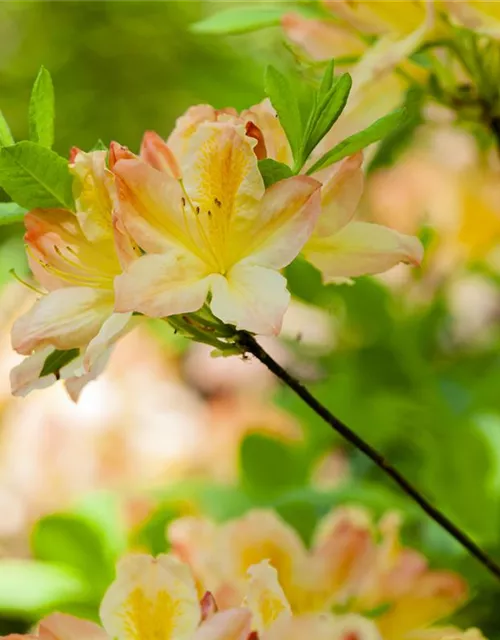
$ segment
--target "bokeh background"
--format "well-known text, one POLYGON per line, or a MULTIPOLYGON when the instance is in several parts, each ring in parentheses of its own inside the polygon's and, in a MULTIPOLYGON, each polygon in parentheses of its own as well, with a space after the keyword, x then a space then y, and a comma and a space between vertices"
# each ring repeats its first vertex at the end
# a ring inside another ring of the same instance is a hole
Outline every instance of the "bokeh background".
MULTIPOLYGON (((21 227, 0 227, 0 632, 25 631, 43 614, 56 609, 95 619, 101 595, 112 578, 115 561, 126 549, 165 551, 165 525, 179 515, 202 513, 223 521, 258 505, 273 506, 308 541, 318 519, 337 504, 359 504, 378 515, 395 509, 404 517, 404 541, 425 552, 433 566, 456 569, 470 580, 472 598, 454 621, 481 626, 488 638, 500 638, 499 587, 444 533, 431 523, 363 456, 346 446, 288 390, 283 388, 257 363, 235 359, 213 359, 201 345, 190 344, 154 322, 121 341, 104 376, 86 389, 78 405, 72 404, 60 386, 34 393, 26 399, 10 398, 8 374, 18 359, 10 350, 9 327, 20 310, 30 304, 32 294, 14 281, 8 270, 25 271, 21 227)), ((475 139, 439 116, 432 123, 419 127, 406 151, 371 171, 360 215, 420 236, 429 250, 421 269, 397 268, 380 278, 362 278, 353 286, 323 286, 315 269, 299 261, 287 271, 294 299, 281 339, 262 343, 318 396, 332 411, 375 446, 491 554, 500 560, 500 435, 499 274, 500 201, 498 167, 486 164, 475 139)), ((65 156, 73 144, 87 150, 98 140, 116 140, 136 151, 147 128, 167 136, 177 118, 190 104, 205 103, 242 109, 263 99, 263 72, 268 63, 291 69, 295 59, 279 26, 254 34, 223 37, 192 33, 188 25, 230 4, 225 2, 4 2, 0 2, 0 106, 18 140, 27 137, 27 105, 32 84, 41 63, 51 71, 56 90, 56 150, 65 156)))

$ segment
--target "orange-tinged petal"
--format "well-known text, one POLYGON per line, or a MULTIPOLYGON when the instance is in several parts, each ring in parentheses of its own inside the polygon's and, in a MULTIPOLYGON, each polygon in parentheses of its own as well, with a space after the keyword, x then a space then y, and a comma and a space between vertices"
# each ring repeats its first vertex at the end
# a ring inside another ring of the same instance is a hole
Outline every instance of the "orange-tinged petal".
POLYGON ((289 616, 292 614, 290 605, 282 588, 278 580, 278 574, 276 569, 270 565, 268 560, 264 560, 257 564, 250 566, 247 572, 249 577, 246 590, 245 605, 252 611, 254 628, 260 633, 266 629, 281 616, 289 616))
POLYGON ((320 182, 306 176, 296 176, 278 182, 267 189, 260 205, 259 217, 253 225, 251 241, 248 234, 240 237, 233 235, 235 244, 246 246, 244 250, 248 262, 275 269, 281 269, 290 263, 298 254, 311 235, 320 214, 320 182))
POLYGON ((132 555, 123 559, 118 566, 116 579, 105 595, 101 605, 100 614, 104 627, 110 636, 119 640, 187 640, 191 638, 200 623, 201 615, 195 584, 188 568, 170 555, 161 555, 156 558, 145 555, 132 555))
POLYGON ((39 625, 38 636, 40 640, 109 640, 105 631, 95 623, 68 615, 59 613, 55 613, 43 619, 39 625))
POLYGON ((203 623, 196 631, 192 640, 247 640, 251 629, 252 616, 250 610, 243 608, 234 608, 216 613, 208 620, 203 623))
POLYGON ((401 262, 418 265, 423 257, 423 248, 420 242, 416 237, 404 235, 386 227, 374 224, 361 222, 351 222, 335 235, 322 239, 315 237, 304 247, 304 254, 307 260, 322 272, 325 282, 345 281, 353 277, 384 272, 401 262))
POLYGON ((62 350, 86 346, 97 334, 105 320, 111 315, 113 308, 113 296, 112 292, 97 290, 85 287, 70 287, 56 290, 38 300, 29 311, 16 320, 12 329, 12 344, 14 349, 23 355, 30 355, 33 351, 50 345, 55 348, 62 350))
POLYGON ((122 145, 115 141, 112 141, 110 145, 108 159, 108 166, 111 172, 113 171, 116 164, 119 160, 130 159, 137 159, 137 156, 128 149, 128 147, 122 145))
POLYGON ((173 153, 170 149, 165 141, 154 131, 148 131, 144 134, 141 146, 141 158, 146 162, 158 170, 165 172, 177 180, 181 178, 180 169, 173 153))
POLYGON ((291 166, 293 161, 293 157, 288 140, 275 111, 268 98, 260 103, 241 113, 242 121, 254 123, 258 128, 262 135, 267 157, 291 166))
POLYGON ((116 302, 115 309, 119 312, 137 311, 151 317, 160 317, 196 311, 203 306, 210 287, 210 276, 204 263, 190 253, 178 251, 170 251, 169 253, 145 255, 130 265, 124 273, 116 278, 115 283, 116 302))
POLYGON ((372 621, 356 615, 334 616, 327 613, 288 617, 282 616, 268 629, 262 635, 262 640, 302 640, 306 639, 323 640, 383 640, 381 635, 372 621))
POLYGON ((105 353, 122 337, 136 326, 138 319, 133 319, 131 311, 128 313, 113 313, 107 318, 101 327, 99 332, 90 342, 86 349, 83 362, 85 371, 89 374, 95 365, 102 356, 105 353))
POLYGON ((234 266, 225 277, 221 275, 213 275, 211 284, 212 298, 210 305, 214 314, 225 323, 232 324, 238 328, 264 335, 278 335, 280 331, 284 314, 289 304, 290 295, 287 289, 286 279, 277 271, 263 267, 242 262, 234 266))

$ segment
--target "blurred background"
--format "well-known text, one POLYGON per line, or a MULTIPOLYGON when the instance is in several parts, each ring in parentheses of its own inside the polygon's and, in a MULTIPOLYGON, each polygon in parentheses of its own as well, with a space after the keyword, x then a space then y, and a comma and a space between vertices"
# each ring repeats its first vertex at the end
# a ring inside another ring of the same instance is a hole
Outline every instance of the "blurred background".
MULTIPOLYGON (((253 506, 272 506, 308 541, 319 518, 337 504, 357 504, 369 508, 376 516, 395 509, 404 516, 403 540, 427 554, 432 566, 458 570, 470 581, 472 598, 453 621, 481 627, 489 638, 500 638, 499 587, 446 535, 421 515, 364 457, 344 445, 315 415, 255 362, 212 358, 203 346, 189 343, 153 321, 121 341, 104 376, 87 388, 75 406, 60 386, 32 393, 26 400, 10 397, 9 369, 20 360, 10 349, 9 330, 14 317, 31 302, 31 293, 13 280, 8 270, 25 271, 21 226, 0 227, 0 633, 24 631, 44 614, 56 609, 95 619, 101 595, 112 578, 116 558, 126 550, 165 551, 165 526, 179 515, 204 514, 220 521, 242 514, 253 506)), ((495 557, 500 560, 500 293, 500 183, 497 164, 465 128, 459 128, 441 111, 416 127, 405 150, 372 163, 360 216, 421 236, 429 251, 421 269, 397 268, 380 278, 362 278, 353 286, 322 286, 318 272, 299 260, 287 272, 294 299, 280 340, 266 340, 265 347, 311 388, 320 400, 403 471, 421 490, 495 557)), ((0 106, 18 140, 27 137, 27 105, 32 84, 41 63, 51 71, 56 91, 56 150, 65 156, 73 145, 87 150, 99 139, 116 140, 137 151, 143 131, 151 128, 166 137, 186 107, 200 102, 243 109, 263 99, 263 71, 268 63, 291 69, 296 57, 280 26, 253 33, 228 37, 193 33, 188 26, 231 3, 221 2, 5 2, 0 2, 0 106)), ((353 132, 351 122, 337 135, 353 132)))

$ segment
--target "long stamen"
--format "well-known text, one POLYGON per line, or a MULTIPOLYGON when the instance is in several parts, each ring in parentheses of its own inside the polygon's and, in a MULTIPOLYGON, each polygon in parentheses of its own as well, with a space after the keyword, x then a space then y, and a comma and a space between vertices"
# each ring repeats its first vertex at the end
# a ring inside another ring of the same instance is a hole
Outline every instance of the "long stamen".
POLYGON ((31 290, 40 295, 46 295, 46 292, 45 292, 31 284, 19 276, 16 272, 14 268, 13 268, 9 270, 9 272, 19 283, 31 290))

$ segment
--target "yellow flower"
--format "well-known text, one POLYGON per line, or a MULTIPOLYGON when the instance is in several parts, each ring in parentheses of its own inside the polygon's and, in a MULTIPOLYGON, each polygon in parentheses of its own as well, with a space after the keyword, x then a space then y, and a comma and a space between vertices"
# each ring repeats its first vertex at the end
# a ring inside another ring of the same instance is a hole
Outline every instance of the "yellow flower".
POLYGON ((118 161, 114 166, 118 195, 118 214, 122 223, 146 255, 134 262, 116 280, 116 310, 123 312, 138 311, 152 317, 161 317, 200 310, 209 295, 212 312, 223 321, 257 333, 278 334, 289 300, 286 279, 278 272, 295 258, 310 235, 319 214, 319 182, 306 176, 297 176, 278 182, 266 190, 259 171, 254 150, 256 139, 246 135, 245 127, 228 119, 201 123, 176 136, 169 145, 183 178, 176 180, 168 162, 166 171, 160 171, 140 159, 118 161))
POLYGON ((289 609, 296 615, 337 610, 344 613, 371 614, 384 640, 399 640, 426 629, 435 622, 451 614, 466 598, 466 586, 459 576, 450 572, 430 570, 423 556, 415 551, 402 547, 399 541, 399 524, 394 515, 388 515, 376 528, 365 511, 353 508, 341 508, 335 510, 320 523, 310 550, 306 549, 296 532, 271 511, 253 510, 242 518, 217 526, 202 519, 186 518, 174 522, 169 529, 169 538, 174 551, 190 564, 203 589, 212 591, 220 607, 230 607, 246 596, 248 606, 259 611, 256 619, 261 628, 270 619, 289 609), (269 581, 270 570, 280 583, 269 581))
POLYGON ((27 252, 31 268, 37 280, 46 291, 28 312, 15 321, 12 331, 13 349, 28 357, 10 374, 14 395, 24 395, 34 387, 47 385, 55 381, 57 375, 51 374, 39 379, 46 358, 55 350, 81 349, 81 355, 60 371, 60 376, 67 379, 67 386, 71 395, 76 397, 85 383, 94 377, 103 367, 112 344, 129 327, 131 314, 114 314, 114 278, 123 271, 121 267, 136 257, 135 250, 126 234, 113 222, 111 197, 108 182, 110 178, 105 168, 106 151, 86 153, 75 151, 73 157, 72 169, 75 175, 75 193, 76 213, 61 209, 37 209, 28 213, 25 218, 27 252))

